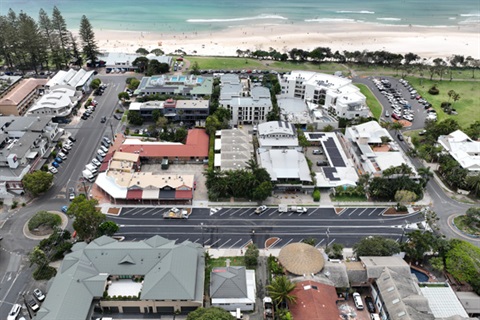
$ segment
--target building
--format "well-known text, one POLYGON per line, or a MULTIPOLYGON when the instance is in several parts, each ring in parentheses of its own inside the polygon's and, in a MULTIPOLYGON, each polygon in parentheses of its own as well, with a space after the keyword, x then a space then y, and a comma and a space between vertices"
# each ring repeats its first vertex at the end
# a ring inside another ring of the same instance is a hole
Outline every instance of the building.
POLYGON ((280 190, 302 190, 310 192, 314 189, 313 181, 307 161, 303 152, 303 148, 299 145, 296 128, 293 124, 282 121, 270 121, 258 125, 258 130, 257 137, 259 146, 256 152, 257 161, 259 166, 267 170, 271 177, 272 181, 276 183, 276 188, 280 190))
POLYGON ((301 127, 305 129, 311 126, 316 130, 320 131, 327 127, 334 129, 338 128, 338 119, 334 116, 330 115, 327 110, 323 109, 312 103, 296 98, 282 96, 278 96, 277 101, 280 111, 280 115, 281 119, 301 127))
POLYGON ((156 172, 139 172, 141 166, 139 154, 115 151, 112 155, 105 158, 100 169, 100 173, 96 180, 96 185, 109 197, 111 202, 118 203, 137 203, 157 204, 162 203, 166 204, 191 203, 195 184, 193 175, 163 174, 159 174, 156 172))
POLYGON ((193 75, 156 75, 151 77, 143 77, 137 90, 135 90, 134 94, 139 96, 146 95, 153 95, 157 94, 162 95, 173 95, 184 96, 192 98, 198 98, 212 95, 213 83, 213 79, 210 77, 205 77, 193 75))
POLYGON ((256 289, 255 270, 248 270, 244 267, 230 266, 228 267, 221 267, 213 268, 210 278, 210 295, 212 307, 219 307, 228 311, 234 311, 239 308, 243 311, 254 311, 255 309, 256 289))
POLYGON ((0 83, 9 86, 0 95, 0 113, 3 115, 8 115, 21 116, 25 114, 28 109, 38 97, 38 96, 44 92, 44 87, 47 82, 47 79, 37 79, 31 78, 30 79, 7 80, 11 78, 21 78, 19 77, 14 77, 2 76, 0 79, 0 83))
POLYGON ((103 236, 89 243, 79 242, 72 247, 72 253, 66 255, 50 286, 45 300, 34 318, 36 320, 81 320, 90 319, 94 308, 100 309, 107 313, 150 313, 160 315, 186 314, 203 305, 205 261, 203 249, 200 245, 186 241, 179 244, 156 235, 146 240, 131 242, 119 242, 109 237, 103 236))
POLYGON ((215 147, 214 145, 215 152, 214 167, 223 170, 234 170, 245 169, 248 161, 252 159, 254 155, 252 136, 242 130, 236 129, 224 129, 216 132, 215 139, 215 147))
POLYGON ((143 118, 151 118, 154 110, 160 110, 161 115, 172 121, 192 121, 205 120, 209 114, 209 100, 198 99, 192 100, 177 100, 169 99, 165 101, 150 101, 141 103, 139 102, 134 102, 130 104, 129 111, 138 111, 143 118))
MULTIPOLYGON (((0 183, 4 191, 19 194, 24 193, 22 182, 24 175, 42 165, 45 158, 49 156, 59 138, 64 131, 59 128, 57 123, 53 123, 51 117, 20 117, 11 116, 0 118, 0 183)), ((4 196, 0 193, 0 198, 4 196)))
POLYGON ((480 141, 475 141, 473 140, 463 132, 461 130, 457 130, 447 135, 443 135, 438 138, 438 143, 443 147, 445 152, 449 153, 460 165, 462 168, 466 169, 472 173, 480 173, 480 141))
POLYGON ((413 172, 412 178, 418 177, 416 170, 412 163, 399 146, 394 140, 386 129, 381 127, 379 123, 375 121, 370 121, 362 124, 346 128, 345 135, 341 142, 344 144, 345 151, 348 157, 352 159, 359 175, 369 173, 376 177, 382 176, 384 171, 392 167, 397 167, 403 165, 407 165, 413 172))
POLYGON ((324 284, 314 281, 308 280, 310 281, 304 281, 297 283, 295 288, 290 294, 296 297, 296 302, 289 302, 289 309, 294 320, 327 320, 340 319, 340 313, 336 303, 337 303, 337 293, 334 286, 324 284))
MULTIPOLYGON (((143 56, 135 53, 113 52, 109 52, 100 56, 99 58, 105 60, 105 67, 107 73, 117 70, 130 71, 134 71, 138 69, 138 67, 133 65, 133 62, 138 58, 143 56)), ((151 53, 145 56, 149 60, 154 59, 161 63, 165 63, 170 66, 172 62, 172 57, 164 55, 160 56, 151 53)))
POLYGON ((61 118, 69 116, 74 108, 81 99, 82 95, 81 91, 77 91, 68 85, 58 85, 45 91, 44 95, 39 98, 27 112, 28 115, 43 116, 51 116, 61 118))
POLYGON ((329 165, 323 166, 317 166, 314 170, 316 173, 316 185, 320 188, 334 188, 340 186, 356 186, 359 177, 353 164, 349 158, 346 155, 342 147, 338 137, 340 134, 333 132, 305 132, 304 134, 308 142, 310 142, 311 148, 318 148, 324 157, 327 164, 329 165))
POLYGON ((65 86, 70 88, 75 91, 90 92, 90 84, 93 79, 95 72, 94 70, 88 71, 81 69, 77 70, 71 69, 67 71, 62 70, 58 71, 57 74, 48 81, 46 85, 45 84, 46 89, 53 89, 58 86, 65 86))
POLYGON ((181 143, 173 142, 142 141, 141 139, 126 139, 120 147, 119 151, 130 153, 135 153, 139 155, 141 160, 155 163, 161 163, 163 159, 167 159, 172 163, 194 163, 203 164, 208 161, 209 136, 204 129, 190 129, 188 133, 185 144, 181 143))
POLYGON ((238 75, 234 74, 225 74, 221 76, 221 87, 219 101, 219 105, 229 110, 232 115, 231 124, 235 125, 248 124, 258 124, 266 121, 266 117, 272 108, 271 98, 269 88, 254 85, 252 88, 249 78, 244 79, 240 79, 238 75))
POLYGON ((344 118, 351 119, 359 117, 367 117, 371 114, 367 105, 365 96, 360 92, 359 88, 353 85, 351 80, 346 78, 325 74, 308 71, 293 71, 289 74, 279 75, 279 80, 282 90, 282 96, 301 99, 318 107, 328 111, 340 118, 344 118))

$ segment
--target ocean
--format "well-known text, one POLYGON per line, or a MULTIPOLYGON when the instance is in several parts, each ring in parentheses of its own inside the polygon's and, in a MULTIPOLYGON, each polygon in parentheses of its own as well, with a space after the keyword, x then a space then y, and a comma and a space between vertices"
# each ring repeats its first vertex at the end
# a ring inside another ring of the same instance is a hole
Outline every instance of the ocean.
POLYGON ((480 25, 480 0, 374 0, 363 1, 355 0, 275 0, 139 0, 135 1, 129 0, 0 0, 0 15, 6 15, 10 7, 16 12, 24 11, 36 19, 41 7, 51 15, 53 6, 57 5, 66 21, 69 29, 78 29, 82 15, 86 15, 96 30, 104 29, 153 32, 175 32, 216 31, 231 27, 257 25, 305 23, 321 28, 322 22, 336 21, 345 23, 354 22, 362 22, 391 25, 405 25, 438 27, 445 26, 480 25))

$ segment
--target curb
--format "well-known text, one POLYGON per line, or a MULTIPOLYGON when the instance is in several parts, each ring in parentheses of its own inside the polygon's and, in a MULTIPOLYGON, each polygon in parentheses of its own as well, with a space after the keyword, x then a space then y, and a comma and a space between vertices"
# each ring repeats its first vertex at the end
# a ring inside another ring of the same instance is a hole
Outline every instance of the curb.
MULTIPOLYGON (((30 219, 24 224, 23 231, 23 233, 26 238, 33 240, 42 240, 48 238, 52 234, 50 234, 43 236, 36 236, 31 233, 28 228, 28 223, 30 219)), ((57 215, 61 217, 62 221, 61 226, 60 226, 62 230, 64 230, 68 224, 68 217, 64 214, 62 212, 56 211, 47 211, 49 212, 57 215)))

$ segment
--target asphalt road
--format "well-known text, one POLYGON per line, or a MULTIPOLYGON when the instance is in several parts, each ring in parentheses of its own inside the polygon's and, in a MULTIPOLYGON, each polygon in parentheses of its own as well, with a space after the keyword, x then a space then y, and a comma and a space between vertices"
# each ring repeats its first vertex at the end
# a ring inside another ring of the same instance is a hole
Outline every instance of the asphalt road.
POLYGON ((400 241, 406 221, 413 223, 423 221, 423 215, 419 213, 406 216, 392 217, 383 215, 385 208, 348 208, 336 214, 334 208, 310 208, 306 214, 291 213, 279 213, 277 208, 270 208, 259 215, 254 213, 255 208, 224 208, 212 215, 208 208, 194 208, 189 219, 162 219, 162 213, 169 211, 168 207, 145 207, 141 208, 130 207, 122 209, 121 215, 117 217, 110 216, 109 219, 120 225, 120 229, 117 235, 124 236, 126 240, 138 240, 145 239, 157 234, 167 238, 181 242, 187 240, 220 249, 240 248, 252 241, 260 248, 264 248, 266 239, 278 236, 279 240, 272 248, 280 248, 291 242, 297 242, 307 238, 316 238, 316 246, 325 246, 327 240, 330 245, 336 242, 349 247, 362 238, 371 235, 381 235, 400 241))

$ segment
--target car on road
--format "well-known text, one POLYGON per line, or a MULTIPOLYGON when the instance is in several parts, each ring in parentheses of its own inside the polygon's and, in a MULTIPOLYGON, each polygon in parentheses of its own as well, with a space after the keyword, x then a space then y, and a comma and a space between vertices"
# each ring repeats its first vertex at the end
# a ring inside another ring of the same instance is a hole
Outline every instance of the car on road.
POLYGON ((67 213, 68 210, 68 206, 62 206, 61 210, 63 213, 67 213))
POLYGON ((113 114, 115 115, 113 117, 117 120, 121 120, 122 118, 122 116, 117 114, 113 114))
POLYGON ((365 302, 367 309, 369 312, 370 313, 375 313, 376 311, 375 305, 372 298, 370 296, 366 296, 365 298, 365 302))
POLYGON ((37 288, 33 290, 33 294, 36 298, 37 300, 41 302, 42 301, 45 299, 45 296, 42 291, 38 288, 37 288))
POLYGON ((20 304, 14 304, 8 315, 7 320, 16 320, 18 316, 19 315, 22 308, 20 304))
POLYGON ((404 141, 404 138, 402 134, 398 134, 397 137, 399 141, 404 141))
POLYGON ((67 138, 73 143, 76 142, 76 138, 73 136, 71 136, 67 138))
POLYGON ((107 119, 104 115, 101 119, 101 123, 105 123, 107 119))
POLYGON ((32 299, 28 301, 28 306, 30 307, 33 312, 37 312, 40 308, 36 301, 33 299, 32 299))
POLYGON ((61 163, 64 161, 59 157, 57 156, 54 160, 56 161, 54 162, 61 163))
POLYGON ((72 145, 66 143, 62 145, 62 149, 69 150, 73 149, 72 148, 72 145))
POLYGON ((97 154, 101 156, 101 157, 105 157, 106 155, 106 154, 102 149, 98 149, 97 152, 97 154))
POLYGON ((95 158, 93 158, 91 162, 93 164, 98 167, 102 166, 101 165, 101 162, 95 158))
POLYGON ((53 174, 59 173, 58 172, 58 170, 54 167, 52 166, 48 168, 48 171, 53 174))
POLYGON ((70 187, 68 192, 69 194, 69 200, 72 201, 73 201, 76 195, 75 193, 75 189, 72 187, 70 187))
POLYGON ((259 214, 267 210, 268 208, 268 207, 264 205, 260 205, 262 206, 257 207, 255 211, 256 214, 259 214))
POLYGON ((53 163, 52 161, 52 165, 54 168, 58 168, 59 167, 59 163, 55 161, 53 163))

